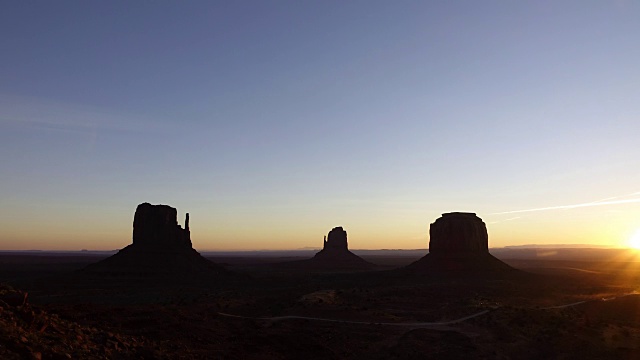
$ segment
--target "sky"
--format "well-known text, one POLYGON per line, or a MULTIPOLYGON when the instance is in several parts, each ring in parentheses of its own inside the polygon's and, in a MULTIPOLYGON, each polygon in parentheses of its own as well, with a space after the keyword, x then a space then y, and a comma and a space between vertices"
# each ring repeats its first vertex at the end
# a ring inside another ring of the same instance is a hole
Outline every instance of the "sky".
POLYGON ((176 206, 181 224, 189 211, 192 242, 197 250, 250 250, 318 247, 331 228, 342 225, 348 232, 350 249, 427 249, 429 225, 443 213, 455 211, 475 212, 487 223, 490 247, 530 244, 587 244, 625 247, 640 227, 640 4, 632 1, 319 1, 13 1, 0 4, 0 249, 115 250, 131 243, 133 213, 140 202, 176 206))

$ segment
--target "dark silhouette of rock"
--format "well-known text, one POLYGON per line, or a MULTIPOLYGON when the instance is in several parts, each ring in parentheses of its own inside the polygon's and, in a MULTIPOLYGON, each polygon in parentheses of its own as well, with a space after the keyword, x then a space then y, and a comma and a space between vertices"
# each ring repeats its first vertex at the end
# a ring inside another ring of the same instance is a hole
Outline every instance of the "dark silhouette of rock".
POLYGON ((323 249, 314 256, 311 261, 316 264, 322 266, 340 268, 369 268, 374 265, 364 260, 350 251, 348 249, 347 232, 341 227, 335 227, 329 232, 328 236, 325 237, 323 249))
POLYGON ((177 213, 176 209, 166 205, 152 205, 148 203, 139 204, 134 215, 133 230, 133 245, 140 247, 153 248, 192 247, 188 225, 189 216, 187 212, 185 223, 185 229, 182 229, 177 222, 177 213))
POLYGON ((430 232, 429 253, 440 254, 456 252, 488 253, 488 235, 485 223, 474 213, 453 212, 444 214, 433 223, 431 224, 429 234, 430 232))
POLYGON ((324 237, 324 245, 322 250, 315 254, 313 258, 306 260, 283 263, 277 265, 277 267, 305 269, 306 270, 335 271, 356 270, 366 270, 374 268, 376 266, 368 262, 348 250, 347 233, 342 227, 335 227, 329 232, 328 236, 324 237))
POLYGON ((491 255, 488 248, 488 234, 485 223, 474 213, 454 212, 444 214, 430 225, 429 253, 422 258, 404 268, 411 271, 452 272, 466 272, 470 274, 474 272, 497 271, 515 271, 514 269, 491 255))
POLYGON ((348 251, 347 232, 341 227, 335 227, 329 232, 328 236, 325 236, 323 249, 328 249, 328 248, 341 250, 348 251))
POLYGON ((177 222, 177 212, 175 208, 165 205, 152 205, 148 203, 139 204, 134 215, 133 230, 133 242, 114 255, 97 263, 91 265, 86 268, 85 272, 132 274, 150 276, 158 275, 165 276, 184 276, 190 274, 220 272, 224 269, 201 256, 192 246, 189 227, 189 213, 186 214, 184 230, 177 222))

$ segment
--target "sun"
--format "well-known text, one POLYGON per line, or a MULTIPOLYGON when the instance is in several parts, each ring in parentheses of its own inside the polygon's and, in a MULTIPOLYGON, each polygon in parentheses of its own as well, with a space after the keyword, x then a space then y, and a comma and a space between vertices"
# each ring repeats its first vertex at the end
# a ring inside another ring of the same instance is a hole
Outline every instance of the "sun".
POLYGON ((630 238, 628 243, 630 247, 636 249, 640 250, 640 229, 638 229, 630 238))

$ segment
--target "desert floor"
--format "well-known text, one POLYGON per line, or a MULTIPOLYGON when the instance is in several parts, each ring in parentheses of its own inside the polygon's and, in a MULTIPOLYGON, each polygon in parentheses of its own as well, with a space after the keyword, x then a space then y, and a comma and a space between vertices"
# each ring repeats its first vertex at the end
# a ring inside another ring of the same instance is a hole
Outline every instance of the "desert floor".
POLYGON ((81 269, 109 255, 74 253, 0 253, 0 309, 0 359, 34 358, 49 359, 81 358, 260 359, 554 359, 640 359, 640 254, 630 250, 582 249, 529 249, 495 250, 494 255, 520 271, 506 274, 477 272, 452 274, 442 273, 407 274, 398 269, 418 259, 422 255, 415 252, 369 252, 360 256, 380 267, 375 271, 364 272, 287 270, 273 265, 281 262, 303 259, 308 255, 204 254, 211 260, 226 267, 230 274, 213 277, 99 277, 83 275, 81 269), (14 301, 28 292, 28 302, 14 301))

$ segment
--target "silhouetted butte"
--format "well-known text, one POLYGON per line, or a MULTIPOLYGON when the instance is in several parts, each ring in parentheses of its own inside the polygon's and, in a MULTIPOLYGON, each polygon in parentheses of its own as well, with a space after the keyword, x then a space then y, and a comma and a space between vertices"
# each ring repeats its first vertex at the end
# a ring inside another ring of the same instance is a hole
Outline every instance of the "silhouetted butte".
POLYGON ((345 270, 366 270, 374 268, 376 266, 368 262, 348 250, 347 232, 341 227, 335 227, 325 236, 322 250, 315 254, 313 258, 306 260, 278 264, 282 267, 292 267, 313 270, 340 271, 345 270))
POLYGON ((514 270, 513 268, 494 257, 489 253, 488 240, 488 235, 485 223, 475 213, 453 212, 444 214, 430 225, 429 253, 417 261, 404 268, 411 271, 454 272, 461 272, 488 271, 503 271, 514 270))
POLYGON ((186 214, 184 230, 177 222, 177 213, 176 209, 167 205, 154 205, 147 203, 138 204, 134 217, 133 228, 133 242, 111 257, 89 266, 85 270, 86 272, 120 274, 143 275, 184 276, 190 274, 203 274, 221 272, 223 268, 202 257, 192 246, 189 227, 189 213, 186 214))

